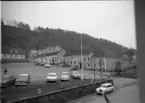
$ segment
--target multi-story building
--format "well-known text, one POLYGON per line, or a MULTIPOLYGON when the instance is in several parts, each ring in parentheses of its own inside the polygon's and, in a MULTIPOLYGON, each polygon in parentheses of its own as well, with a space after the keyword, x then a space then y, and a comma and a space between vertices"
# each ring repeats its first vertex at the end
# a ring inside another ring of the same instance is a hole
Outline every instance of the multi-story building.
POLYGON ((81 55, 70 55, 64 56, 64 61, 68 64, 73 65, 71 66, 75 65, 79 65, 77 66, 81 68, 83 66, 84 69, 85 68, 91 68, 90 61, 91 63, 91 58, 93 54, 91 53, 89 54, 83 54, 83 58, 81 58, 81 55), (83 61, 83 65, 82 64, 82 59, 83 61))
POLYGON ((94 53, 89 53, 91 54, 83 54, 83 58, 81 61, 81 55, 77 55, 65 56, 64 59, 65 62, 73 66, 74 65, 79 65, 77 66, 81 68, 82 62, 83 59, 83 68, 86 69, 100 69, 100 68, 104 70, 105 71, 107 71, 114 70, 116 65, 116 62, 120 60, 120 59, 111 58, 101 57, 97 57, 92 54, 94 53))

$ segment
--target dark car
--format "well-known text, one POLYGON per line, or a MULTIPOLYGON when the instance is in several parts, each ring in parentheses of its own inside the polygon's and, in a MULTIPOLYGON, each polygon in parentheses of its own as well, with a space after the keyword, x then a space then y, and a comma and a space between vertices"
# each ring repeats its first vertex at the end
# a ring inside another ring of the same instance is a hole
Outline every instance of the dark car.
POLYGON ((78 71, 70 71, 70 76, 74 79, 81 79, 81 76, 78 71))
POLYGON ((27 86, 30 82, 30 75, 28 74, 19 74, 19 75, 16 80, 15 82, 15 86, 27 86))
POLYGON ((12 76, 5 75, 1 77, 1 80, 0 87, 6 87, 10 86, 14 84, 16 80, 15 76, 12 75, 12 76))
POLYGON ((44 66, 45 63, 44 62, 40 62, 39 64, 40 66, 44 66))

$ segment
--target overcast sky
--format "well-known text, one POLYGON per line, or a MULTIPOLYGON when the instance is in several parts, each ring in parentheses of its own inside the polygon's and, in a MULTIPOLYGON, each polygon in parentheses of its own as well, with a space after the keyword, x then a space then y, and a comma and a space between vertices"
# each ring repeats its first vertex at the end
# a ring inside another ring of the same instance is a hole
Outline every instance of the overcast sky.
POLYGON ((76 31, 82 33, 87 33, 87 34, 97 38, 102 38, 110 40, 125 46, 130 47, 136 48, 135 24, 134 8, 134 4, 133 0, 129 0, 125 1, 30 1, 28 2, 24 1, 22 2, 18 1, 6 2, 2 2, 2 17, 5 21, 14 19, 18 21, 21 21, 27 23, 32 27, 30 28, 34 28, 34 26, 39 26, 53 28, 60 28, 62 29, 76 31))

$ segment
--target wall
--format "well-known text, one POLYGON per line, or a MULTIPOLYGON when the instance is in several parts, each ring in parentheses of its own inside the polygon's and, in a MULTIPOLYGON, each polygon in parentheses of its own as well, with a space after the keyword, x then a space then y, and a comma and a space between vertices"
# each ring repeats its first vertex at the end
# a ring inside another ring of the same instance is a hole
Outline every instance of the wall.
POLYGON ((6 102, 9 103, 64 103, 74 99, 76 99, 89 94, 94 93, 95 93, 95 89, 101 85, 103 83, 111 83, 115 84, 114 83, 112 79, 108 80, 105 80, 101 82, 100 80, 100 82, 96 82, 80 86, 78 86, 62 90, 60 90, 53 92, 44 94, 31 97, 26 98, 19 100, 6 102))

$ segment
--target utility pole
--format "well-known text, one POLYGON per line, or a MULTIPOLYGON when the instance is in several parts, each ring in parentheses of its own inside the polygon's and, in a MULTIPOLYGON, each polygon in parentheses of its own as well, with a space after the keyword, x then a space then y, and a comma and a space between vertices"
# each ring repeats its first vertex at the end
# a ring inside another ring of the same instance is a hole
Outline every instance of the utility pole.
POLYGON ((93 67, 92 64, 93 65, 92 61, 93 63, 92 59, 93 59, 91 55, 91 69, 92 69, 94 70, 94 82, 95 80, 95 67, 93 68, 93 67))
POLYGON ((100 63, 99 61, 100 65, 100 70, 101 80, 102 82, 102 59, 100 57, 100 63))
POLYGON ((81 37, 81 62, 82 66, 81 64, 82 76, 81 74, 82 78, 82 82, 84 78, 83 73, 84 72, 83 69, 83 54, 82 41, 82 34, 80 35, 81 37))

